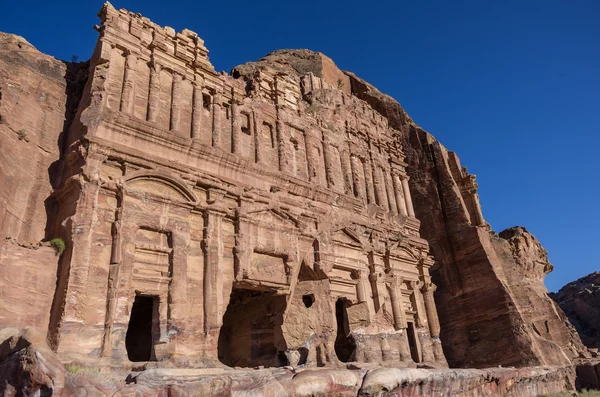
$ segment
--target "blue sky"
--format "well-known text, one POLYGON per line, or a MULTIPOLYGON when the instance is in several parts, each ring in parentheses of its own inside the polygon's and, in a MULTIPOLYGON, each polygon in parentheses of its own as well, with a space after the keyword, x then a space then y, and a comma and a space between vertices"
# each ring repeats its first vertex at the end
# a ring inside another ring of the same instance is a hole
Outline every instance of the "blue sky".
MULTIPOLYGON (((262 57, 270 51, 281 48, 307 48, 326 53, 343 69, 350 70, 397 99, 416 122, 436 136, 446 147, 458 153, 463 164, 478 177, 484 216, 497 232, 514 225, 523 225, 536 235, 548 251, 556 270, 545 279, 549 290, 554 291, 567 282, 600 269, 600 177, 600 2, 595 0, 495 1, 311 1, 299 2, 277 1, 250 2, 246 1, 210 2, 174 0, 114 0, 113 6, 141 13, 159 24, 194 30, 204 39, 212 62, 218 70, 229 70, 235 65, 262 57)), ((21 35, 42 51, 68 61, 75 54, 81 61, 89 58, 97 36, 93 28, 102 2, 94 0, 38 1, 6 1, 0 14, 0 30, 21 35)))

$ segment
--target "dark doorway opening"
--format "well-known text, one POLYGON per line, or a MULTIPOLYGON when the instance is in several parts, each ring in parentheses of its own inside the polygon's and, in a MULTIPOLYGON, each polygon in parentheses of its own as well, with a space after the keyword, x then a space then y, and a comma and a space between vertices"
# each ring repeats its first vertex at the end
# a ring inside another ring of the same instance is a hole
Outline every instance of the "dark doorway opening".
POLYGON ((414 324, 412 322, 408 322, 407 335, 412 359, 415 363, 419 363, 420 362, 419 351, 417 346, 417 342, 414 324))
POLYGON ((287 360, 284 353, 287 349, 281 327, 286 306, 285 296, 276 294, 270 291, 258 291, 234 288, 231 294, 229 304, 223 318, 223 325, 220 331, 218 343, 218 358, 224 364, 229 366, 252 367, 256 366, 275 367, 287 365, 287 360))
POLYGON ((151 296, 145 296, 137 295, 134 301, 125 340, 126 348, 129 360, 134 362, 149 361, 153 360, 153 333, 153 318, 158 311, 158 301, 157 297, 151 296))
POLYGON ((337 326, 337 333, 334 346, 336 354, 339 360, 346 363, 352 359, 356 346, 350 335, 349 323, 346 308, 349 302, 346 298, 338 298, 335 306, 337 326))

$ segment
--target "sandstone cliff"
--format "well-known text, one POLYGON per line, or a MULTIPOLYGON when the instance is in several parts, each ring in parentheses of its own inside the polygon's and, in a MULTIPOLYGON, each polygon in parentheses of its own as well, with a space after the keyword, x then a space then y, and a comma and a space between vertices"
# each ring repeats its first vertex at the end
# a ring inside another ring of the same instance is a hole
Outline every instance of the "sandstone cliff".
POLYGON ((600 348, 600 272, 595 272, 567 284, 557 292, 551 296, 558 304, 578 331, 583 343, 590 348, 600 348))
POLYGON ((58 258, 49 246, 40 247, 40 241, 54 238, 52 224, 58 208, 49 198, 59 174, 65 132, 73 118, 81 90, 81 80, 86 80, 86 63, 74 64, 60 61, 38 51, 22 37, 0 32, 0 239, 0 326, 26 326, 46 331, 55 288, 58 258))

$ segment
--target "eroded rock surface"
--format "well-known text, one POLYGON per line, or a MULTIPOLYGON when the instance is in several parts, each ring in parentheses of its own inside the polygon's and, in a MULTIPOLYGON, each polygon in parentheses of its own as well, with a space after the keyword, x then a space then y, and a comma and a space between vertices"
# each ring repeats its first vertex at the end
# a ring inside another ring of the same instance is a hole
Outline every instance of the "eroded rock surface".
POLYGON ((578 331, 583 343, 590 348, 600 349, 600 272, 595 272, 567 284, 556 293, 551 296, 558 304, 578 331))
POLYGON ((145 397, 188 396, 202 396, 206 397, 229 396, 283 397, 324 396, 364 397, 375 396, 436 397, 454 396, 463 397, 499 397, 503 396, 534 397, 574 388, 575 371, 570 367, 496 368, 484 370, 468 369, 405 369, 370 366, 347 369, 292 369, 288 367, 276 369, 238 369, 222 368, 203 369, 153 368, 129 374, 97 366, 87 367, 72 363, 65 368, 54 353, 46 346, 42 337, 36 333, 5 329, 0 331, 0 338, 4 340, 0 347, 0 395, 82 396, 141 396, 145 397))

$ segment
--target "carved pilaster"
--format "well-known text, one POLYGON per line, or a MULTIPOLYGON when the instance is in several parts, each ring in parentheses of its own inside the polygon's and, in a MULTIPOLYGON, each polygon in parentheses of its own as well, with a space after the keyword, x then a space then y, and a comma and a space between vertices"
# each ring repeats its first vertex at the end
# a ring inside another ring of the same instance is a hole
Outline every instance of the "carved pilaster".
POLYGON ((261 134, 260 129, 260 122, 257 116, 257 112, 252 112, 252 119, 253 127, 254 135, 253 133, 254 141, 254 154, 256 163, 262 163, 263 159, 262 160, 263 154, 260 137, 261 134))
POLYGON ((318 182, 317 171, 315 165, 315 159, 313 147, 314 147, 313 142, 313 137, 310 130, 307 130, 304 135, 305 143, 305 149, 307 162, 308 174, 309 181, 313 182, 318 182))
POLYGON ((407 322, 402 300, 402 294, 400 289, 404 278, 394 275, 390 275, 387 284, 390 296, 393 317, 394 319, 394 328, 398 330, 407 328, 407 322))
POLYGON ((375 189, 374 186, 372 172, 372 168, 368 160, 365 160, 362 164, 363 166, 365 182, 366 197, 369 204, 376 204, 375 194, 374 193, 375 189))
POLYGON ((363 170, 362 166, 361 161, 357 156, 351 155, 350 159, 350 163, 353 182, 354 192, 356 197, 362 199, 364 202, 365 198, 364 184, 362 183, 363 179, 361 177, 361 173, 363 170))
POLYGON ((325 167, 325 172, 327 184, 327 187, 332 188, 334 184, 333 171, 333 164, 331 151, 332 151, 331 145, 328 139, 324 139, 323 144, 323 151, 325 167))
POLYGON ((357 298, 358 302, 366 302, 368 299, 368 294, 366 286, 368 282, 369 273, 367 269, 355 269, 351 274, 353 279, 358 280, 356 285, 357 289, 357 298))
POLYGON ((173 132, 178 132, 180 128, 181 118, 181 99, 182 83, 183 79, 181 75, 177 73, 173 73, 172 86, 172 99, 171 103, 170 124, 170 130, 173 132))
POLYGON ((344 186, 344 190, 345 194, 352 195, 353 193, 352 175, 351 171, 350 158, 349 151, 346 149, 342 149, 340 153, 342 170, 343 176, 344 186))
POLYGON ((423 298, 420 289, 420 281, 410 281, 410 287, 412 291, 416 314, 415 318, 417 327, 425 326, 424 325, 426 317, 426 310, 424 306, 423 298))
POLYGON ((129 52, 126 57, 126 61, 125 65, 123 86, 122 91, 120 107, 120 111, 129 114, 133 113, 134 102, 135 82, 135 76, 137 61, 137 56, 129 52))
POLYGON ((390 212, 394 215, 398 215, 397 209, 397 205, 393 188, 393 184, 391 176, 389 172, 383 171, 387 196, 388 203, 390 212))
POLYGON ((406 217, 408 214, 407 208, 403 191, 403 187, 400 178, 399 174, 393 172, 392 179, 395 197, 396 197, 396 202, 398 210, 398 213, 406 217))
POLYGON ((223 303, 222 294, 223 284, 222 273, 219 269, 220 258, 222 257, 221 246, 220 242, 222 225, 222 214, 211 210, 205 212, 204 227, 204 238, 202 244, 204 255, 204 301, 205 333, 209 334, 220 327, 222 323, 222 309, 223 303))
POLYGON ((202 125, 203 98, 204 77, 200 75, 196 75, 193 90, 192 117, 192 122, 191 139, 197 139, 200 137, 202 125))
POLYGON ((414 209, 408 182, 409 177, 405 176, 402 180, 402 184, 403 188, 404 196, 407 208, 407 212, 409 217, 415 217, 414 209))
POLYGON ((439 337, 440 331, 440 325, 434 299, 434 293, 437 288, 434 283, 425 283, 422 288, 421 291, 423 295, 423 299, 430 331, 430 335, 435 338, 439 337))
POLYGON ((239 122, 240 118, 239 107, 237 102, 233 96, 233 89, 232 92, 231 113, 231 145, 232 145, 231 149, 232 153, 239 155, 241 151, 240 142, 239 143, 240 137, 240 129, 239 122))
POLYGON ((160 101, 160 79, 161 65, 154 61, 153 61, 150 68, 150 74, 149 97, 148 104, 147 121, 156 122, 158 118, 160 101))
POLYGON ((381 167, 375 163, 373 166, 373 171, 375 192, 378 205, 387 210, 389 206, 387 199, 387 193, 385 188, 385 184, 384 177, 381 167))
POLYGON ((287 135, 285 129, 285 125, 283 121, 278 118, 276 122, 276 132, 277 144, 279 163, 279 170, 283 172, 289 172, 288 167, 288 160, 286 152, 286 139, 287 135))
POLYGON ((213 119, 212 142, 212 146, 217 147, 221 147, 221 134, 222 112, 222 95, 218 90, 213 96, 213 119))
POLYGON ((249 259, 251 251, 248 236, 249 238, 248 223, 243 217, 238 214, 237 219, 237 230, 235 238, 234 255, 234 263, 235 267, 234 272, 234 278, 238 281, 249 278, 249 259))
POLYGON ((107 284, 107 301, 103 337, 101 352, 101 357, 107 357, 111 355, 112 351, 112 344, 111 339, 117 299, 117 295, 120 269, 121 266, 122 238, 123 197, 122 186, 117 193, 117 208, 115 212, 115 220, 112 226, 112 241, 111 254, 108 279, 107 284))

